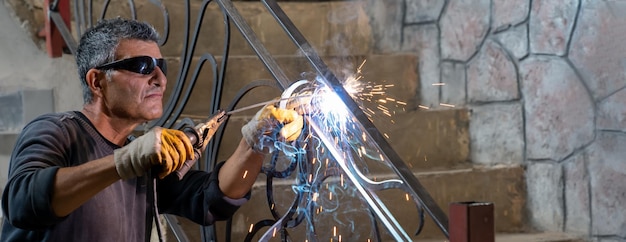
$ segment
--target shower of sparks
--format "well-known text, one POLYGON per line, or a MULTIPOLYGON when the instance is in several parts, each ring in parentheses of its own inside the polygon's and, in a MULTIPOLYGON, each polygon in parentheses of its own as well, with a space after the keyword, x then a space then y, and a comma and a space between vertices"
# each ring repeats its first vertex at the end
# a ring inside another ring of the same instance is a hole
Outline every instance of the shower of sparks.
POLYGON ((449 107, 453 108, 454 106, 455 108, 455 105, 443 103, 440 103, 440 106, 449 107))
POLYGON ((340 176, 340 183, 343 188, 344 185, 344 177, 342 173, 340 176))
POLYGON ((356 101, 360 101, 360 107, 369 119, 372 120, 373 116, 378 115, 377 111, 386 116, 391 117, 395 112, 394 110, 400 109, 405 112, 406 102, 400 101, 394 98, 387 96, 387 90, 395 86, 394 84, 378 84, 368 81, 363 81, 362 69, 366 62, 365 59, 359 66, 354 74, 350 75, 344 80, 342 84, 347 93, 356 101), (364 106, 362 102, 376 104, 376 110, 371 110, 373 109, 364 106))

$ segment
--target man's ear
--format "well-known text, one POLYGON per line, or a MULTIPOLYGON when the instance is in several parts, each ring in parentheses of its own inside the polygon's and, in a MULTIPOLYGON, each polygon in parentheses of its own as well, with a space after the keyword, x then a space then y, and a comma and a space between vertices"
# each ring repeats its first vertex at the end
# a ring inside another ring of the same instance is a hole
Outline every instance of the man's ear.
POLYGON ((87 83, 87 84, 94 96, 94 97, 98 96, 102 96, 103 86, 102 86, 106 80, 106 73, 100 70, 95 69, 91 69, 86 73, 86 77, 85 79, 87 83))

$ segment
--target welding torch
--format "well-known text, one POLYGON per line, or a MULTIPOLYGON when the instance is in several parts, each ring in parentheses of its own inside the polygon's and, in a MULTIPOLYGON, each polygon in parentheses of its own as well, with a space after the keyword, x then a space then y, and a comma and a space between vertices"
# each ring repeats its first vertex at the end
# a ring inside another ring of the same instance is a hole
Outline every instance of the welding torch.
POLYGON ((223 110, 220 110, 206 121, 198 124, 193 127, 188 124, 179 129, 188 137, 194 149, 194 151, 197 159, 184 161, 183 166, 175 171, 175 172, 180 181, 198 160, 201 152, 206 148, 206 146, 214 135, 217 130, 228 118, 231 114, 250 109, 257 107, 266 105, 276 101, 274 100, 271 101, 259 103, 227 112, 223 110))
POLYGON ((193 147, 196 154, 196 159, 192 160, 188 160, 184 162, 182 167, 175 171, 176 175, 178 176, 179 180, 187 173, 196 162, 199 158, 200 152, 204 150, 212 137, 213 137, 218 128, 227 120, 229 115, 223 110, 218 110, 218 112, 209 118, 206 122, 202 122, 193 127, 186 125, 180 128, 189 139, 193 147))

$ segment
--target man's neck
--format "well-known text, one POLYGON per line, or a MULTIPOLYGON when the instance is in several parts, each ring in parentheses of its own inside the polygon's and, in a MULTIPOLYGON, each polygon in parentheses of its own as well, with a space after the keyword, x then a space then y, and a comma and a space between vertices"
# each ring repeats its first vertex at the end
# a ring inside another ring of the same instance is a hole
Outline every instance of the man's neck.
POLYGON ((117 118, 100 111, 92 105, 85 105, 81 111, 90 121, 94 126, 106 139, 115 144, 122 146, 126 143, 127 138, 139 124, 135 121, 131 121, 127 119, 117 118))

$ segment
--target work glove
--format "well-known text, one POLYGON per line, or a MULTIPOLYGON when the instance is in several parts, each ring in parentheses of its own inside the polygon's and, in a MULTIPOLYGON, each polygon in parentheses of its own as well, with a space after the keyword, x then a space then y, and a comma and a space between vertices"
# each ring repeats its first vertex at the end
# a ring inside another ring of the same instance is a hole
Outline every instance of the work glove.
POLYGON ((313 94, 310 92, 299 93, 294 95, 289 98, 284 99, 279 103, 279 107, 284 107, 290 110, 295 110, 298 114, 303 115, 308 114, 314 110, 312 103, 311 105, 313 94))
POLYGON ((195 159, 194 149, 188 137, 182 131, 178 130, 155 127, 148 132, 132 141, 127 145, 114 151, 114 159, 117 171, 122 179, 127 179, 144 175, 146 171, 152 167, 160 167, 159 178, 163 179, 164 177, 181 168, 186 161, 195 159))
POLYGON ((268 104, 256 113, 252 120, 242 127, 242 134, 246 142, 257 151, 262 152, 272 151, 275 142, 284 140, 289 142, 297 139, 301 132, 303 125, 303 116, 293 109, 276 108, 273 104, 268 104), (282 127, 276 135, 276 128, 282 125, 282 127))

